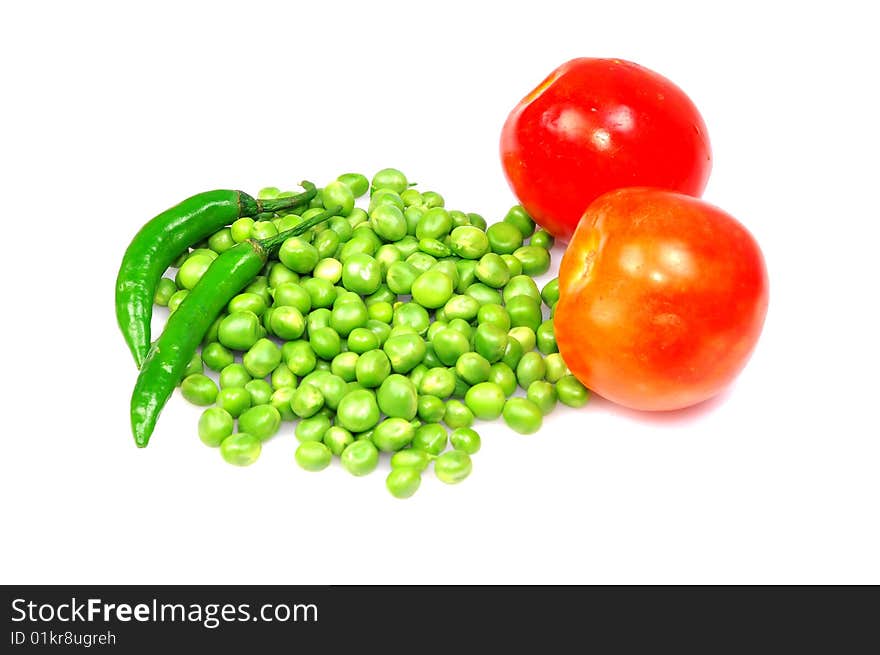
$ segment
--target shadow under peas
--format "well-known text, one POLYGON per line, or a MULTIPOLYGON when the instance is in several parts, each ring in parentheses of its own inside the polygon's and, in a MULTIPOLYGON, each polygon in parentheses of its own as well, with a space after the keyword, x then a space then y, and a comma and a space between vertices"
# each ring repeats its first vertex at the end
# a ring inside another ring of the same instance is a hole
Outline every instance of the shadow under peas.
POLYGON ((593 407, 595 411, 603 412, 641 423, 653 424, 662 427, 676 427, 696 422, 709 414, 724 403, 734 389, 732 385, 717 395, 690 407, 677 410, 665 411, 646 411, 630 409, 614 403, 592 392, 588 407, 593 407))

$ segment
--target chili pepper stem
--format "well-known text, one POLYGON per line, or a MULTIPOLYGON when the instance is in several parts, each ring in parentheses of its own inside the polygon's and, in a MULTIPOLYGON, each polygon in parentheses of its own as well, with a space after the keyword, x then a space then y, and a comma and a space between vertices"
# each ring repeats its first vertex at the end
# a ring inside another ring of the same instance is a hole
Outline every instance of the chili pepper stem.
POLYGON ((274 236, 260 241, 254 241, 255 247, 265 250, 266 256, 270 256, 282 245, 285 240, 321 223, 338 214, 341 209, 340 205, 326 210, 298 224, 289 230, 285 231, 274 236))

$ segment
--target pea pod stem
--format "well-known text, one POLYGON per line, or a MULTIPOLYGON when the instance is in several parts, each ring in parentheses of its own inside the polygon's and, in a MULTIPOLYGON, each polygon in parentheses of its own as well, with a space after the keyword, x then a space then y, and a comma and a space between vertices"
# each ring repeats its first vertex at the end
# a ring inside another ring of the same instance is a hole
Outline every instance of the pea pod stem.
POLYGON ((190 247, 241 217, 253 217, 265 212, 275 212, 307 205, 318 192, 312 183, 304 180, 301 184, 305 190, 301 193, 287 198, 260 200, 240 191, 219 190, 200 193, 159 214, 144 225, 128 246, 122 260, 116 282, 115 307, 118 324, 138 367, 142 365, 150 344, 150 324, 156 288, 165 270, 190 247))
POLYGON ((288 238, 299 235, 338 214, 341 208, 336 207, 320 213, 273 237, 261 241, 249 240, 239 244, 223 253, 213 262, 177 309, 171 314, 161 335, 149 349, 142 365, 132 394, 130 411, 132 432, 137 446, 144 447, 148 444, 160 412, 180 380, 188 364, 212 323, 231 299, 258 275, 271 254, 288 238))

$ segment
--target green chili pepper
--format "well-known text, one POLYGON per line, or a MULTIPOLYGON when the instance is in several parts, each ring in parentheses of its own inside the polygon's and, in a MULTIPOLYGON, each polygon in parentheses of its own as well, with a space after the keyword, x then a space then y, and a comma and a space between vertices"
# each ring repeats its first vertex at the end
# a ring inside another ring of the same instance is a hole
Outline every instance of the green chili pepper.
POLYGON ((142 366, 150 344, 150 322, 155 291, 164 272, 187 248, 241 217, 257 215, 264 212, 274 212, 308 204, 316 194, 314 184, 302 182, 305 192, 291 197, 268 200, 257 200, 242 191, 222 190, 210 191, 193 196, 153 218, 137 233, 124 254, 116 282, 116 312, 118 324, 138 366, 142 366))
POLYGON ((226 251, 214 261, 175 312, 170 315, 162 334, 150 348, 143 362, 131 399, 131 425, 136 444, 141 448, 147 445, 159 414, 179 381, 185 369, 210 326, 229 301, 259 274, 269 257, 287 238, 298 235, 337 214, 340 208, 336 207, 325 211, 276 236, 260 241, 248 240, 226 251))

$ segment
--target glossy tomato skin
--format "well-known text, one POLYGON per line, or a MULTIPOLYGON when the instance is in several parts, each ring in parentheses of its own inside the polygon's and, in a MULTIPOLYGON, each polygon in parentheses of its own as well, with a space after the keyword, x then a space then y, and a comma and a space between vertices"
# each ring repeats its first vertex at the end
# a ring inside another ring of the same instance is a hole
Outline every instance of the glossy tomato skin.
POLYGON ((711 169, 711 152, 707 129, 696 107, 683 91, 666 78, 634 63, 616 59, 577 58, 562 65, 517 105, 506 120, 501 135, 501 159, 507 179, 522 205, 539 224, 556 236, 568 241, 588 205, 603 193, 623 187, 650 186, 698 196, 704 191, 711 169))
POLYGON ((554 319, 556 340, 564 360, 579 380, 598 394, 618 404, 641 410, 676 410, 704 401, 723 390, 746 364, 759 337, 768 307, 768 280, 762 252, 751 234, 729 214, 698 199, 658 189, 634 188, 606 193, 591 204, 574 234, 561 263, 559 278, 560 296, 554 319))

